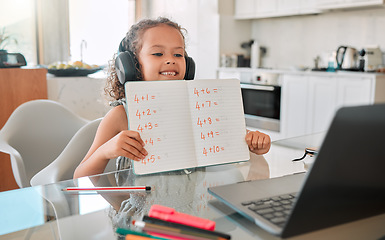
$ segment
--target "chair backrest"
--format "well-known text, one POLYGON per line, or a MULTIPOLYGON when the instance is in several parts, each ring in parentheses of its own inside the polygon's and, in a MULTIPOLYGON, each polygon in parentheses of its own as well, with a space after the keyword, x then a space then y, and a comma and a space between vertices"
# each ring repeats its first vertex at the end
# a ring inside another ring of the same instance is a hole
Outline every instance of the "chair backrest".
POLYGON ((11 115, 4 126, 0 131, 0 151, 10 154, 13 173, 17 184, 21 187, 26 187, 30 186, 30 179, 38 172, 49 164, 58 157, 75 133, 89 121, 80 117, 61 104, 57 102, 49 100, 33 100, 20 105, 11 115))
POLYGON ((92 143, 96 133, 98 127, 102 119, 103 118, 99 118, 90 122, 85 125, 74 135, 60 155, 51 163, 46 167, 40 171, 33 177, 30 182, 32 186, 43 185, 58 182, 64 180, 72 179, 74 172, 76 168, 82 160, 87 153, 92 143))

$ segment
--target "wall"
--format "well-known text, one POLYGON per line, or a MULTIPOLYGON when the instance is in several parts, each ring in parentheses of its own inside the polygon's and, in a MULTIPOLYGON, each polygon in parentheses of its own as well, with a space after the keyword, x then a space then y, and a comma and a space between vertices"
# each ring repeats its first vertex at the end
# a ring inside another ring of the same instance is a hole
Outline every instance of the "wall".
POLYGON ((385 7, 378 7, 375 9, 353 10, 343 10, 324 13, 317 15, 298 16, 252 20, 252 37, 256 39, 260 44, 267 47, 268 51, 264 59, 263 63, 265 67, 282 68, 289 68, 293 66, 306 66, 313 67, 315 57, 324 53, 330 53, 335 50, 341 45, 348 45, 360 49, 365 46, 375 44, 379 45, 384 53, 385 49, 385 7))
POLYGON ((216 78, 216 69, 219 65, 219 25, 218 0, 198 0, 194 1, 188 0, 149 0, 144 2, 144 8, 142 14, 142 18, 156 18, 160 16, 169 18, 174 21, 175 21, 187 30, 186 41, 186 50, 191 57, 195 60, 196 66, 196 73, 195 78, 216 78))
POLYGON ((71 59, 67 60, 77 61, 82 60, 89 64, 105 65, 111 60, 118 49, 119 44, 135 20, 134 11, 135 13, 135 2, 126 0, 116 0, 112 1, 100 0, 69 0, 69 18, 71 59), (84 39, 86 45, 83 44, 82 54, 81 51, 81 44, 84 39))
POLYGON ((240 53, 245 55, 249 55, 249 52, 245 49, 241 48, 241 43, 248 42, 251 38, 251 20, 244 20, 240 21, 238 20, 234 20, 234 0, 218 0, 219 7, 220 21, 220 54, 227 54, 240 53))
POLYGON ((16 39, 18 43, 16 44, 13 42, 7 45, 6 49, 10 52, 17 52, 21 53, 25 56, 27 63, 33 65, 37 64, 37 57, 36 53, 37 49, 36 44, 36 26, 35 3, 34 1, 26 0, 0 0, 0 28, 5 27, 6 32, 11 35, 16 39))

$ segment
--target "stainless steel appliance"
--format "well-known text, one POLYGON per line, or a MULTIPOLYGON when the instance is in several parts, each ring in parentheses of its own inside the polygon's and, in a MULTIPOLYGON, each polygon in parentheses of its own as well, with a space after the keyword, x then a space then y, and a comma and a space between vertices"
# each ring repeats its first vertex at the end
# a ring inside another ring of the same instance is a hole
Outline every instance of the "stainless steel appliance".
POLYGON ((355 48, 350 47, 346 46, 339 46, 336 52, 337 71, 338 70, 343 70, 356 71, 363 70, 363 66, 360 68, 358 52, 355 48))
POLYGON ((280 130, 281 97, 281 82, 279 74, 275 73, 263 72, 265 73, 260 73, 254 74, 251 80, 241 82, 241 88, 246 124, 249 127, 259 128, 279 132, 280 130))
POLYGON ((365 48, 361 50, 365 63, 365 71, 375 71, 383 66, 382 52, 380 48, 377 46, 373 46, 371 47, 365 47, 365 48))

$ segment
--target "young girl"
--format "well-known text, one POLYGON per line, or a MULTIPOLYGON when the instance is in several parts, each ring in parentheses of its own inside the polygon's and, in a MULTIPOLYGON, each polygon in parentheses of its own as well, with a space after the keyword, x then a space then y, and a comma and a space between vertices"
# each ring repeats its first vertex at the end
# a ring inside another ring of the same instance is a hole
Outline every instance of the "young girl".
MULTIPOLYGON (((139 78, 134 80, 152 81, 150 80, 179 80, 184 78, 186 70, 185 53, 185 40, 182 27, 166 18, 159 18, 155 20, 145 19, 132 26, 122 43, 124 50, 130 50, 134 55, 138 62, 139 78)), ((111 97, 115 99, 115 107, 108 112, 100 124, 93 142, 88 152, 85 157, 76 169, 74 175, 75 178, 103 173, 110 159, 117 158, 117 166, 118 170, 130 167, 130 159, 137 161, 145 158, 148 153, 145 148, 145 145, 138 132, 134 131, 128 130, 128 121, 124 105, 124 85, 120 83, 113 62, 110 69, 106 90, 111 97)), ((257 131, 248 131, 245 138, 251 152, 261 155, 269 151, 271 142, 269 136, 257 131)))

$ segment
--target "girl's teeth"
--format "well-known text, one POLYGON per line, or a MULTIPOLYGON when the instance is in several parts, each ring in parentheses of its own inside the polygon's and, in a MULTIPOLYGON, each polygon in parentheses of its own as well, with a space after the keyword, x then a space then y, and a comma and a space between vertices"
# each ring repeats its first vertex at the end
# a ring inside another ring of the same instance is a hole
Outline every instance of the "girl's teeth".
POLYGON ((160 74, 165 75, 170 75, 175 76, 176 73, 174 72, 163 72, 160 74))

